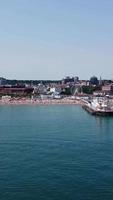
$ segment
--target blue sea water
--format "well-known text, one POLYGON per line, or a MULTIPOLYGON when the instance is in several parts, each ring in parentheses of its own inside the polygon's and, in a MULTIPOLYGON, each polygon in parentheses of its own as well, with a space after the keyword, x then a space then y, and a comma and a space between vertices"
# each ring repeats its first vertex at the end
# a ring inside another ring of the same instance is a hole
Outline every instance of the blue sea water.
POLYGON ((0 200, 113 200, 113 117, 95 117, 90 115, 80 107, 75 105, 33 106, 0 106, 0 200))

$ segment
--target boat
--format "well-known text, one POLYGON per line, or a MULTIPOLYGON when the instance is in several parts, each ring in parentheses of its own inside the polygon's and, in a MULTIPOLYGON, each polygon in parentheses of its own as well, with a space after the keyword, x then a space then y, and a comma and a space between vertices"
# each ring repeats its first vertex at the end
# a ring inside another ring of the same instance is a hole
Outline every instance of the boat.
POLYGON ((90 100, 84 100, 82 106, 84 109, 93 115, 108 116, 113 116, 113 100, 109 99, 109 97, 105 97, 103 98, 95 97, 97 98, 93 98, 90 100))

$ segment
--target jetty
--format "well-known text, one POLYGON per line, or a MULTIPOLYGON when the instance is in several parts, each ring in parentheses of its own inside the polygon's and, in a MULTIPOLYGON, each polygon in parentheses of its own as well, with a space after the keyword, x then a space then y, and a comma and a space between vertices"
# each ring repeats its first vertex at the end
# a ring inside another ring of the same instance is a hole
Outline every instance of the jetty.
POLYGON ((90 100, 82 100, 82 105, 83 109, 84 109, 88 112, 93 115, 104 116, 113 116, 113 100, 112 100, 107 97, 101 98, 95 97, 97 98, 94 98, 90 100))

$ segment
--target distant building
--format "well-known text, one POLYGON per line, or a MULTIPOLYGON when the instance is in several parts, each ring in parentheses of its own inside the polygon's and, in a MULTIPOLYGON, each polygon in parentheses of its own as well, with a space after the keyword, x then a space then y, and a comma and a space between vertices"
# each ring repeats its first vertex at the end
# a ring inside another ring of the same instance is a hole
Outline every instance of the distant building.
POLYGON ((78 76, 72 77, 68 76, 66 77, 62 80, 62 84, 72 83, 76 84, 75 83, 79 82, 79 77, 78 76))
POLYGON ((79 82, 79 78, 80 77, 76 76, 74 78, 74 83, 78 83, 79 82))
POLYGON ((99 86, 102 86, 103 84, 103 82, 101 77, 100 75, 99 86))
POLYGON ((98 78, 95 76, 94 76, 90 78, 90 84, 92 85, 96 85, 96 87, 99 83, 98 78))
POLYGON ((83 80, 80 82, 81 86, 87 86, 87 81, 83 80))
POLYGON ((6 85, 6 79, 2 77, 0 77, 0 85, 6 85))

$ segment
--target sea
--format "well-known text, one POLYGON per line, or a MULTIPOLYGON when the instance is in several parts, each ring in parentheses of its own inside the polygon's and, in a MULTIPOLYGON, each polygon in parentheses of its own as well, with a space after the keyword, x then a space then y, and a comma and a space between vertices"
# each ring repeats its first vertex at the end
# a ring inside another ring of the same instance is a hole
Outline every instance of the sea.
POLYGON ((37 105, 5 105, 0 107, 0 200, 113 200, 113 117, 96 117, 89 114, 78 105, 45 105, 41 106, 37 105))

